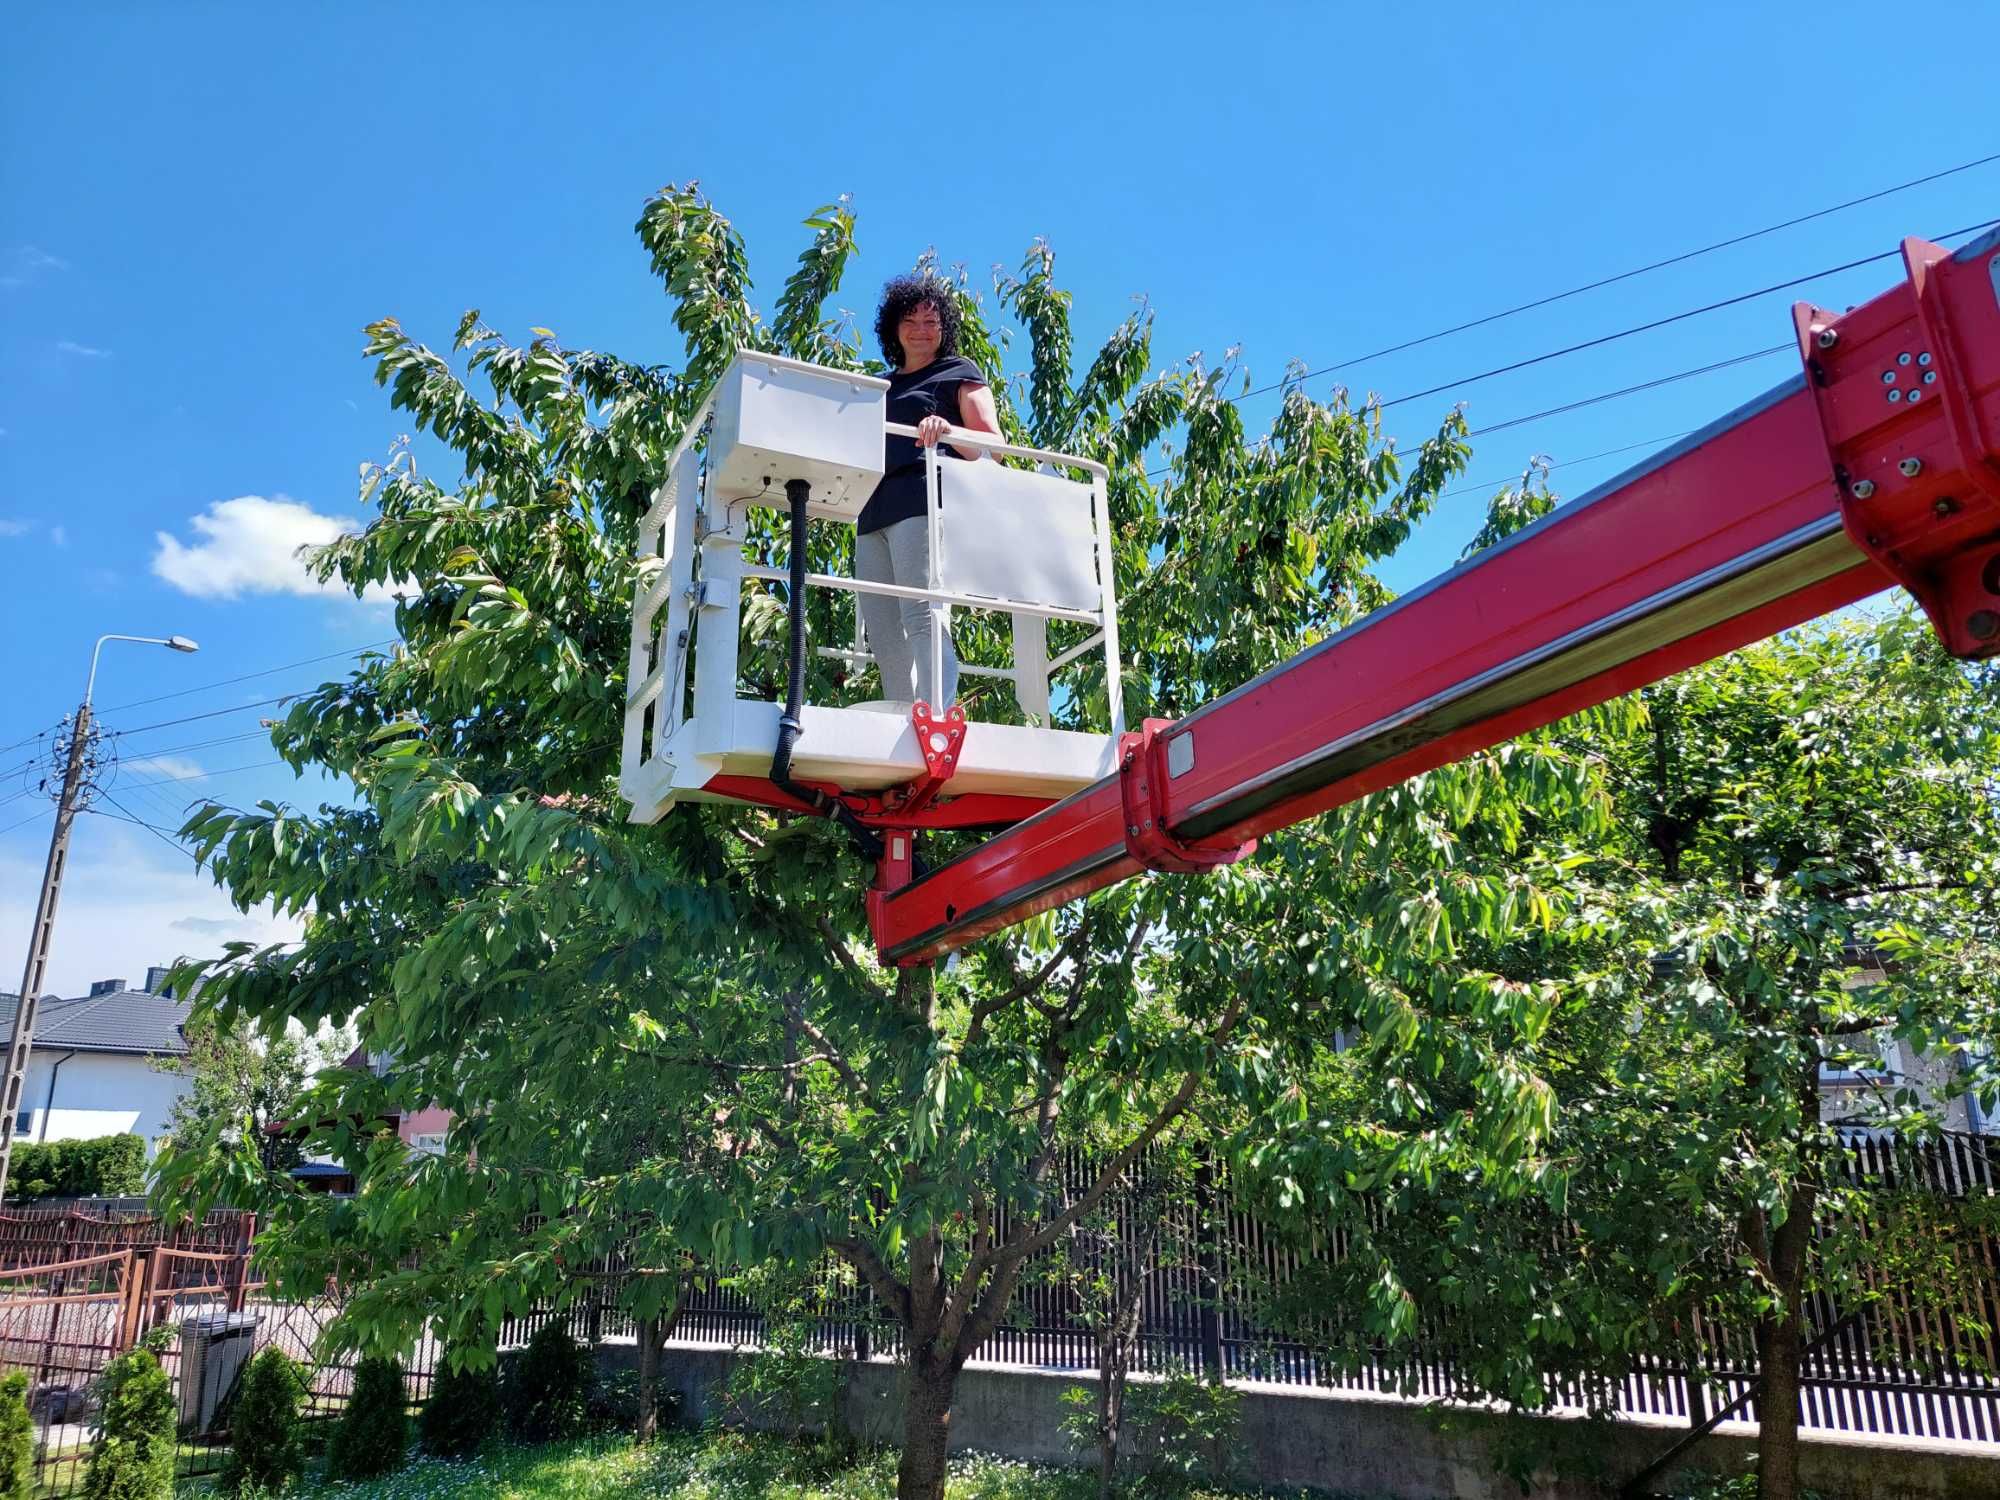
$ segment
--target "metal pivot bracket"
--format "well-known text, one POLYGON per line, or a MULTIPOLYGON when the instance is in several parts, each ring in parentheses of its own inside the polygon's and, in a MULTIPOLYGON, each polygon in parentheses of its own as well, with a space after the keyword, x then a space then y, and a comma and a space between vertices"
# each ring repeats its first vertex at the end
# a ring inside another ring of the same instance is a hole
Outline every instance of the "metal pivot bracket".
POLYGON ((1138 732, 1122 735, 1119 746, 1119 780, 1126 852, 1146 869, 1169 873, 1201 873, 1239 861, 1255 851, 1256 840, 1225 848, 1201 848, 1179 841, 1167 828, 1168 743, 1163 733, 1174 726, 1173 720, 1146 719, 1138 732))
POLYGON ((1842 316, 1804 302, 1794 306, 1794 323, 1813 405, 1832 468, 1844 527, 1853 543, 1919 600, 1947 648, 1960 657, 2000 656, 2000 440, 1993 410, 2000 373, 2000 301, 1989 261, 2000 266, 2000 245, 1990 236, 1957 254, 1922 240, 1903 241, 1907 287, 1842 316))
POLYGON ((957 770, 967 729, 967 717, 963 708, 955 703, 939 715, 921 699, 912 706, 911 721, 925 765, 925 774, 908 784, 895 810, 900 813, 919 812, 934 800, 957 770))

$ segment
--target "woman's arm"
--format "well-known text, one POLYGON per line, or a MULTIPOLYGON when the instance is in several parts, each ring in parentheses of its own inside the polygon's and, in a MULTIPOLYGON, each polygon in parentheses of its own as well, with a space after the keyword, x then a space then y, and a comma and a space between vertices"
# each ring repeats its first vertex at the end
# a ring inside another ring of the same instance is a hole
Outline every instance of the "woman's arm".
MULTIPOLYGON (((948 426, 956 425, 969 430, 991 433, 997 437, 1002 435, 992 394, 984 383, 976 384, 968 383, 960 386, 958 398, 959 420, 955 425, 943 417, 934 415, 925 418, 917 425, 917 441, 927 448, 940 440, 948 426)), ((977 459, 984 456, 986 450, 954 443, 952 447, 966 459, 977 459)))
MULTIPOLYGON (((965 429, 990 433, 997 437, 1001 435, 996 406, 990 388, 983 383, 975 385, 969 383, 960 387, 959 398, 960 426, 965 429)), ((985 450, 954 444, 954 448, 965 458, 975 459, 985 456, 985 450)))

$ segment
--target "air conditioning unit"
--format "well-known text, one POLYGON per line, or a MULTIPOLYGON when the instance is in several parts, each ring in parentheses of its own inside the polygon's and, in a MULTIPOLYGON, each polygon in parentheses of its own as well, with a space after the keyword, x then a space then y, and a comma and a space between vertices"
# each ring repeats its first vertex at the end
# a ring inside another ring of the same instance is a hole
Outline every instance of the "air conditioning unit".
POLYGON ((254 1352, 259 1316, 247 1313, 230 1313, 189 1319, 178 1324, 180 1335, 179 1427, 183 1434, 198 1435, 214 1431, 218 1414, 234 1388, 240 1372, 254 1352))

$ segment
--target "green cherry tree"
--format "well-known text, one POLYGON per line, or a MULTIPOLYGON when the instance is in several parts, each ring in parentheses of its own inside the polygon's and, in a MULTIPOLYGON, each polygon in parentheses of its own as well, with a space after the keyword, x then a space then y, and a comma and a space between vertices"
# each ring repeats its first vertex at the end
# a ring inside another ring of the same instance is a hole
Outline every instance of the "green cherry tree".
MULTIPOLYGON (((1486 1160, 1520 1156, 1546 1128, 1545 1088, 1506 1060, 1552 999, 1466 964, 1453 934, 1546 924, 1555 898, 1543 864, 1460 883, 1439 834, 1496 816, 1518 843, 1526 797, 1541 796, 1544 821, 1590 821, 1589 790, 1553 746, 1438 774, 1337 825, 1302 830, 1216 878, 1135 881, 977 947, 954 966, 885 972, 872 961, 859 897, 869 873, 834 826, 745 807, 682 806, 651 828, 631 825, 615 788, 637 519, 708 386, 743 345, 859 369, 868 364, 831 306, 855 246, 847 207, 821 209, 769 322, 753 308, 747 248, 717 208, 691 187, 662 190, 637 225, 686 352, 675 368, 566 347, 548 330, 517 347, 467 315, 448 354, 377 322, 366 345, 392 401, 449 459, 422 466, 408 444, 362 473, 368 528, 318 552, 312 566, 354 589, 396 586, 398 646, 299 702, 272 736, 284 757, 352 779, 353 806, 204 808, 187 827, 217 879, 243 905, 268 900, 305 918, 303 941, 200 963, 203 1013, 262 1033, 348 1022, 393 1068, 327 1072, 293 1103, 303 1145, 349 1163, 360 1188, 350 1201, 300 1194, 223 1136, 181 1143, 160 1169, 169 1195, 256 1204, 267 1217, 259 1254, 281 1285, 354 1285, 343 1336, 393 1355, 427 1323, 482 1358, 507 1314, 568 1290, 593 1257, 616 1244, 638 1265, 634 1312, 667 1317, 691 1267, 811 1266, 831 1254, 900 1327, 905 1372, 900 1496, 938 1500, 958 1373, 1006 1315, 1025 1265, 1089 1217, 1151 1144, 1199 1109, 1218 1148, 1255 1156, 1275 1130, 1312 1132, 1299 1084, 1340 1025, 1364 1030, 1391 1075, 1420 1090, 1452 1078, 1476 1101, 1425 1147, 1486 1160), (454 1113, 445 1152, 415 1157, 378 1124, 385 1112, 436 1103, 454 1113), (1100 1166, 1080 1181, 1054 1170, 1065 1141, 1090 1142, 1100 1166), (1411 863, 1439 876, 1440 892, 1415 894, 1382 876, 1411 863)), ((1467 460, 1464 421, 1454 412, 1406 463, 1367 407, 1317 403, 1289 383, 1269 429, 1253 436, 1223 390, 1238 368, 1190 363, 1153 375, 1146 308, 1117 323, 1078 373, 1068 300, 1040 244, 988 307, 960 280, 966 352, 989 373, 1007 431, 1107 462, 1132 711, 1181 713, 1304 647, 1387 597, 1374 572, 1467 460), (1030 365, 1016 384, 1003 366, 1009 313, 1026 333, 1030 365)), ((777 693, 776 591, 754 584, 742 691, 777 693)), ((1071 726, 1105 730, 1101 677, 1058 707, 1071 726)), ((819 702, 858 690, 821 660, 809 688, 819 702)), ((815 566, 841 567, 849 539, 815 535, 815 566)), ((1330 1157, 1354 1145, 1324 1119, 1312 1145, 1330 1157)), ((832 602, 813 602, 813 633, 844 634, 832 602)), ((965 655, 999 647, 967 624, 965 655)), ((775 523, 752 546, 782 548, 775 523)))

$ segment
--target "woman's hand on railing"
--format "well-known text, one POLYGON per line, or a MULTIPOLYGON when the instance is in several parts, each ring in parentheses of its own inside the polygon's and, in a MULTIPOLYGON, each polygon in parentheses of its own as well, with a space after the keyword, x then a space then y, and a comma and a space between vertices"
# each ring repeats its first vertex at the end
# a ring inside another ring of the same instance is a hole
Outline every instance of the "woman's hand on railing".
POLYGON ((932 447, 951 431, 952 424, 943 417, 936 415, 923 417, 916 427, 916 440, 922 447, 932 447))

